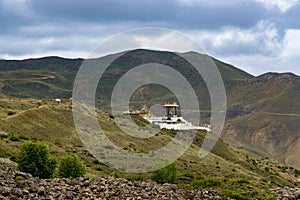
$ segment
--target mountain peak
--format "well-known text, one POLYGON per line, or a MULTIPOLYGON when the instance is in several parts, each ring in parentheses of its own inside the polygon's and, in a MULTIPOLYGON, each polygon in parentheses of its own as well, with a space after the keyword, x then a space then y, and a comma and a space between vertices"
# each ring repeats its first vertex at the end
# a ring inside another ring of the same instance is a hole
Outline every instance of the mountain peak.
POLYGON ((284 79, 293 80, 299 77, 299 76, 296 75, 292 73, 280 73, 268 72, 270 73, 266 73, 257 77, 257 78, 262 79, 270 80, 273 79, 284 79))

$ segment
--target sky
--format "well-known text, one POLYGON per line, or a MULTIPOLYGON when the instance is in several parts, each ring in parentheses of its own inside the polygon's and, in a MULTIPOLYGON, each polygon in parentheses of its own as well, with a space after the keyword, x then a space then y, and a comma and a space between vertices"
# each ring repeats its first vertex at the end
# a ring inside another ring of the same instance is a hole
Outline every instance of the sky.
POLYGON ((258 75, 268 72, 290 72, 300 75, 300 0, 294 0, 168 0, 31 0, 0 0, 0 59, 21 59, 51 56, 58 56, 70 58, 86 58, 97 45, 113 35, 136 28, 149 27, 158 27, 172 29, 183 33, 198 43, 209 55, 242 69, 254 75, 258 75))

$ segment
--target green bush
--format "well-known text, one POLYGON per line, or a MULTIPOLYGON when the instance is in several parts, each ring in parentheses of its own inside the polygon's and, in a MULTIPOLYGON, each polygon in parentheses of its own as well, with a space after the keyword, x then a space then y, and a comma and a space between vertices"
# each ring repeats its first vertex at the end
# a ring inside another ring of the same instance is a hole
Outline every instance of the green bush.
POLYGON ((0 139, 7 138, 10 136, 6 134, 0 134, 0 139))
POLYGON ((97 165, 98 164, 100 164, 100 161, 98 159, 94 159, 93 162, 93 163, 97 165))
POLYGON ((20 176, 16 176, 15 179, 16 183, 18 181, 24 181, 26 179, 24 177, 20 176))
POLYGON ((25 140, 29 140, 30 138, 24 135, 21 135, 20 134, 19 139, 25 140))
POLYGON ((177 179, 177 169, 175 163, 173 163, 165 167, 154 172, 153 171, 153 175, 151 177, 152 180, 158 183, 174 183, 177 179))
POLYGON ((28 142, 23 145, 21 149, 21 152, 18 159, 17 158, 18 168, 19 170, 25 172, 29 173, 35 177, 44 178, 51 178, 56 167, 57 162, 55 158, 51 156, 48 149, 46 145, 42 143, 28 142))
POLYGON ((84 176, 85 172, 85 167, 80 161, 78 157, 79 156, 66 156, 61 159, 58 169, 58 173, 60 177, 67 178, 73 178, 80 177, 84 176))

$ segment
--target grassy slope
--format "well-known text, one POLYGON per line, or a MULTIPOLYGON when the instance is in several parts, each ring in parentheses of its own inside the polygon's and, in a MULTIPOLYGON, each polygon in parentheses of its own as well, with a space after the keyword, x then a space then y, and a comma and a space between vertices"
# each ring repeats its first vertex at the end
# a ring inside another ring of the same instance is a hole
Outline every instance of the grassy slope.
MULTIPOLYGON (((40 103, 35 100, 8 100, 2 99, 0 103, 3 108, 12 102, 10 108, 14 110, 16 114, 9 116, 2 115, 0 122, 0 136, 9 135, 6 137, 1 137, 0 142, 1 151, 0 155, 8 157, 17 155, 22 144, 29 140, 38 140, 48 144, 51 153, 59 157, 68 154, 78 154, 88 167, 88 176, 105 176, 115 174, 114 170, 107 167, 100 163, 94 162, 94 159, 83 146, 76 133, 72 118, 71 105, 69 101, 59 103, 52 101, 45 101, 40 103), (12 136, 19 138, 19 141, 13 141, 12 136), (26 104, 26 109, 20 106, 26 104)), ((199 147, 202 143, 205 133, 199 132, 192 146, 176 163, 181 176, 188 174, 197 177, 201 176, 214 178, 222 182, 222 186, 214 186, 222 193, 227 194, 228 190, 233 191, 240 187, 232 180, 237 180, 244 179, 248 180, 253 190, 258 191, 259 195, 265 194, 267 188, 278 185, 292 185, 289 181, 284 180, 277 172, 274 166, 274 172, 266 173, 264 168, 269 165, 264 163, 260 160, 252 157, 240 151, 238 152, 220 140, 208 157, 201 159, 198 157, 199 147), (226 184, 227 180, 231 183, 226 184), (253 164, 254 160, 256 164, 253 164)), ((133 138, 121 132, 115 125, 112 119, 106 113, 98 112, 100 122, 108 137, 121 147, 131 147, 126 148, 134 152, 146 152, 152 149, 156 149, 164 145, 172 139, 173 131, 164 131, 148 140, 133 138)), ((119 176, 130 178, 140 178, 136 175, 117 172, 119 176)), ((138 117, 134 120, 139 124, 145 124, 146 122, 138 117)), ((144 174, 143 177, 149 177, 149 174, 144 174)), ((6 110, 3 109, 0 111, 5 114, 6 110)), ((190 187, 188 186, 182 185, 182 187, 190 187)), ((244 188, 243 192, 248 191, 244 188)))

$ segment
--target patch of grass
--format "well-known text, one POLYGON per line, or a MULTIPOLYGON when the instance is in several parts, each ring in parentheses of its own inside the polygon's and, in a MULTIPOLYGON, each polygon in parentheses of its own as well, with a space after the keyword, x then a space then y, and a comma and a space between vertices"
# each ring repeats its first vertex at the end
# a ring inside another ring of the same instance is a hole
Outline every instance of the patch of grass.
POLYGON ((9 138, 10 140, 15 142, 16 141, 20 141, 20 138, 17 136, 11 135, 9 138))
POLYGON ((54 144, 59 147, 62 147, 64 145, 59 141, 55 141, 54 144))
POLYGON ((10 153, 6 152, 3 148, 0 147, 0 157, 5 158, 10 157, 10 153))
POLYGON ((249 200, 256 199, 275 199, 275 197, 269 194, 268 190, 259 187, 253 183, 246 179, 230 179, 208 178, 203 178, 201 179, 195 179, 191 184, 193 188, 213 188, 217 191, 222 195, 235 199, 249 200))
POLYGON ((181 175, 183 176, 191 178, 194 178, 195 177, 194 173, 188 171, 186 172, 185 172, 181 175))
POLYGON ((136 175, 134 176, 126 177, 127 180, 132 181, 146 181, 146 178, 142 175, 136 175))
POLYGON ((175 163, 173 163, 165 167, 154 172, 153 171, 153 175, 151 177, 152 180, 158 183, 174 183, 177 179, 177 169, 175 163))
POLYGON ((204 178, 202 179, 195 180, 192 182, 192 186, 195 188, 210 188, 218 186, 220 186, 222 182, 221 180, 214 178, 204 178))

